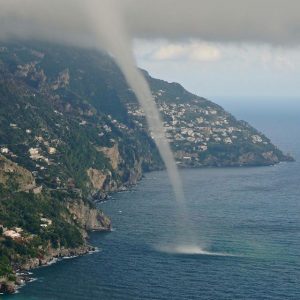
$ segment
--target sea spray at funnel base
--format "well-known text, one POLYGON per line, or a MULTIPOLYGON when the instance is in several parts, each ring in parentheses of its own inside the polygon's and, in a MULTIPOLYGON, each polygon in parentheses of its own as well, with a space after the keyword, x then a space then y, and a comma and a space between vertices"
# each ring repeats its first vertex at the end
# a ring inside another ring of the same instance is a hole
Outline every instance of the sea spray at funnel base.
POLYGON ((209 251, 204 248, 195 245, 187 244, 188 245, 182 244, 178 244, 174 245, 168 245, 156 246, 155 249, 157 251, 175 255, 193 255, 214 256, 231 257, 235 257, 238 255, 229 254, 231 253, 219 252, 209 251))

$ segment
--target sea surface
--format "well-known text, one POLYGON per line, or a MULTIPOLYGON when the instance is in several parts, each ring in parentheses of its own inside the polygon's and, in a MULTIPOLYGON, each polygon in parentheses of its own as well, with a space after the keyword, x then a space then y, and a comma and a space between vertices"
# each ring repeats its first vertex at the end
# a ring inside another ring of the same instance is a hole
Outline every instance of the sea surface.
POLYGON ((19 294, 4 298, 14 300, 81 299, 197 299, 300 299, 300 109, 283 106, 260 110, 231 107, 231 111, 239 118, 245 119, 272 139, 274 143, 286 152, 290 152, 297 159, 296 163, 284 163, 270 167, 184 170, 180 173, 183 179, 191 229, 193 233, 193 243, 189 245, 178 245, 177 229, 182 220, 178 215, 177 207, 165 172, 149 173, 132 191, 115 194, 110 200, 100 206, 112 219, 114 231, 110 233, 92 233, 90 243, 100 248, 99 252, 82 257, 65 260, 51 266, 38 269, 32 273, 36 280, 22 288, 19 294))

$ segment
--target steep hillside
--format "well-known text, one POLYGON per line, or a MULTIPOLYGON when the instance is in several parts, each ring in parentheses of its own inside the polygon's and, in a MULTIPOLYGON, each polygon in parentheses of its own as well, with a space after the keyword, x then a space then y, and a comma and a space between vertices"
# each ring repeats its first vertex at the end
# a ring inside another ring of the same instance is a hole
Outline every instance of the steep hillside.
MULTIPOLYGON (((110 230, 110 222, 103 213, 95 209, 92 200, 105 198, 107 193, 125 189, 141 179, 143 172, 162 169, 163 165, 145 121, 144 113, 140 108, 132 91, 128 87, 120 70, 109 56, 97 52, 37 43, 14 43, 0 44, 0 274, 0 291, 13 291, 14 271, 19 268, 26 269, 47 263, 52 257, 84 253, 90 249, 86 242, 87 230, 110 230)), ((144 71, 163 118, 167 138, 170 142, 178 165, 182 167, 270 165, 283 161, 292 160, 273 145, 269 139, 245 122, 237 120, 219 106, 210 101, 187 92, 181 85, 152 78, 144 71)))
POLYGON ((16 274, 16 270, 28 270, 48 263, 54 258, 84 254, 94 249, 86 243, 87 230, 110 230, 110 221, 104 214, 96 209, 93 204, 71 191, 56 191, 36 185, 34 178, 29 171, 0 155, 0 292, 13 293, 16 288, 16 283, 20 284, 28 278, 16 274))
MULTIPOLYGON (((64 185, 68 182, 84 190, 90 190, 96 181, 90 178, 94 170, 101 172, 103 180, 102 190, 114 190, 123 185, 134 183, 142 171, 161 167, 160 159, 146 126, 143 112, 139 107, 134 95, 127 85, 119 69, 108 56, 95 52, 48 45, 27 45, 11 44, 1 47, 0 83, 1 119, 0 145, 9 149, 12 159, 26 165, 32 172, 36 171, 43 182, 64 185)), ((245 122, 237 121, 234 117, 212 102, 188 92, 178 84, 154 79, 145 73, 165 121, 166 135, 170 141, 179 165, 184 166, 217 166, 268 165, 291 159, 271 144, 269 139, 245 122)))
POLYGON ((48 54, 38 52, 20 46, 11 48, 1 53, 0 57, 2 61, 0 68, 0 120, 1 124, 0 135, 0 146, 9 150, 4 155, 30 170, 35 176, 38 183, 42 183, 53 188, 80 188, 86 194, 92 190, 113 191, 124 185, 134 184, 141 177, 142 169, 149 169, 158 168, 161 163, 152 140, 144 130, 138 129, 134 122, 130 120, 125 107, 117 94, 118 83, 124 81, 115 65, 106 57, 100 57, 92 53, 78 53, 70 49, 63 50, 58 48, 46 49, 48 54), (94 173, 103 179, 95 182, 94 173), (116 82, 111 82, 105 78, 113 77, 116 82), (99 60, 99 66, 92 58, 99 60), (116 73, 120 78, 111 76, 116 73))

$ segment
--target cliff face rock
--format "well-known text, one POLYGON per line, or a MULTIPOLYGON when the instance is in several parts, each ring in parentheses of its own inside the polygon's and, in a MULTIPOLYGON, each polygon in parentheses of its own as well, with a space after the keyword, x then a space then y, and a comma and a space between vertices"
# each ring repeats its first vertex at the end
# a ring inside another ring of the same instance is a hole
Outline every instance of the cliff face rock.
POLYGON ((99 170, 91 168, 87 170, 87 174, 90 180, 91 185, 92 189, 97 190, 102 190, 104 186, 105 181, 106 181, 108 176, 110 176, 110 174, 105 174, 104 171, 99 170))
POLYGON ((144 159, 139 157, 134 157, 132 167, 118 165, 120 163, 125 161, 122 157, 118 150, 117 146, 110 148, 103 148, 100 150, 105 152, 112 162, 112 167, 116 168, 114 169, 115 177, 112 172, 108 170, 101 170, 90 168, 86 171, 90 182, 89 185, 90 194, 94 200, 98 200, 105 199, 108 193, 125 190, 129 187, 137 184, 141 179, 143 175, 143 165, 144 159))
POLYGON ((26 191, 34 189, 36 186, 35 180, 31 172, 4 157, 4 156, 0 155, 0 183, 4 185, 5 186, 14 185, 14 188, 18 190, 19 191, 26 191))
POLYGON ((241 165, 249 165, 247 166, 254 165, 259 165, 257 164, 266 165, 270 165, 279 163, 280 161, 279 157, 272 151, 267 151, 269 152, 265 152, 260 155, 250 152, 251 153, 246 153, 240 156, 238 162, 241 165))
POLYGON ((121 183, 113 179, 111 171, 107 170, 99 170, 91 168, 87 170, 87 172, 89 180, 89 194, 93 199, 102 200, 100 199, 105 199, 107 197, 107 193, 112 192, 119 190, 121 183))
POLYGON ((28 260, 23 264, 18 267, 22 270, 28 271, 38 267, 47 265, 53 261, 53 260, 58 259, 69 257, 80 256, 86 254, 91 251, 95 250, 95 248, 90 246, 83 246, 75 248, 69 249, 71 248, 65 248, 61 247, 55 248, 49 246, 46 250, 45 248, 45 254, 41 256, 38 258, 33 258, 28 260))
POLYGON ((279 163, 280 161, 277 155, 273 153, 275 152, 271 151, 268 151, 270 152, 264 152, 262 155, 266 160, 274 163, 279 163))
POLYGON ((86 203, 83 200, 79 199, 77 200, 73 200, 67 203, 67 207, 73 218, 73 221, 77 222, 85 231, 109 231, 111 228, 111 222, 108 217, 105 216, 102 212, 86 203))
POLYGON ((0 293, 7 294, 14 294, 16 291, 16 285, 15 283, 10 281, 6 278, 0 278, 0 293))
POLYGON ((59 75, 56 81, 53 83, 52 88, 54 90, 58 90, 60 88, 64 88, 68 86, 70 81, 70 77, 69 70, 67 69, 59 73, 59 75))
POLYGON ((130 171, 129 180, 128 178, 128 183, 129 185, 133 185, 137 184, 138 181, 141 180, 143 174, 142 165, 143 161, 141 160, 135 160, 134 165, 134 166, 130 171))
POLYGON ((121 162, 121 158, 118 147, 118 144, 116 144, 112 147, 97 147, 97 149, 100 153, 101 152, 109 159, 112 169, 115 170, 117 169, 120 162, 121 162))
POLYGON ((242 155, 239 158, 238 163, 242 165, 244 165, 255 162, 256 158, 254 154, 255 153, 246 153, 242 155))

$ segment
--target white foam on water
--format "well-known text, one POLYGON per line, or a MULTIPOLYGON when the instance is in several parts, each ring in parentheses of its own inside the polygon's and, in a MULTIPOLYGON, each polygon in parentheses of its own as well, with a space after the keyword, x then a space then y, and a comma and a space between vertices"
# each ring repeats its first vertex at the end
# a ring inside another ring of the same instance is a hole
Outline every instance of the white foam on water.
POLYGON ((216 256, 232 257, 237 256, 229 253, 221 252, 212 252, 204 249, 196 245, 170 245, 166 246, 162 246, 156 247, 157 252, 158 251, 167 253, 172 254, 192 255, 197 255, 216 256))
POLYGON ((60 260, 58 258, 54 258, 48 262, 45 266, 49 266, 54 264, 58 262, 60 260))
POLYGON ((74 255, 72 256, 66 256, 62 257, 63 260, 67 260, 76 258, 80 255, 74 255))
POLYGON ((101 252, 102 250, 100 248, 96 247, 95 249, 88 252, 89 256, 90 255, 101 252))

